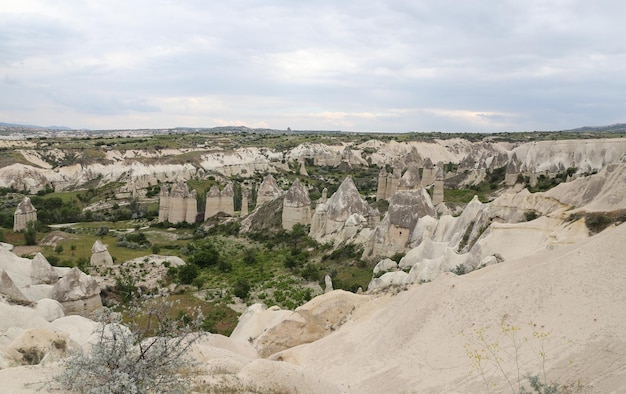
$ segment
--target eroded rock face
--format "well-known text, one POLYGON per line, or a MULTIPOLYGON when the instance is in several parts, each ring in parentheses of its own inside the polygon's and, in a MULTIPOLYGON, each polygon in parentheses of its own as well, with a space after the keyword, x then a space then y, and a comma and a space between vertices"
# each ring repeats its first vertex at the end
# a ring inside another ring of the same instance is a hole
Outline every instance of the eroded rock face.
POLYGON ((371 209, 367 203, 360 195, 351 177, 347 177, 342 183, 336 192, 328 199, 326 203, 320 203, 316 208, 311 223, 311 227, 310 236, 320 242, 324 242, 331 240, 337 244, 338 243, 353 237, 363 228, 373 228, 378 224, 379 218, 379 214, 377 210, 371 209))
POLYGON ((16 232, 26 230, 28 222, 33 222, 37 221, 37 209, 33 206, 29 197, 26 195, 18 205, 14 214, 14 222, 13 231, 16 232))
POLYGON ((282 190, 278 186, 274 177, 269 173, 263 180, 258 190, 257 194, 257 198, 256 205, 259 206, 267 202, 274 200, 282 195, 282 190))
POLYGON ((113 260, 106 246, 99 239, 94 242, 94 244, 92 247, 92 255, 90 259, 90 265, 95 266, 113 266, 113 260))
POLYGON ((305 225, 310 224, 311 218, 311 202, 306 188, 300 183, 299 179, 296 179, 291 187, 285 195, 283 202, 282 224, 284 229, 291 230, 295 224, 301 224, 305 225))
POLYGON ((15 284, 9 275, 4 270, 0 270, 0 294, 7 296, 11 300, 16 302, 25 303, 30 303, 30 301, 21 291, 15 284))
POLYGON ((87 315, 94 311, 102 308, 99 286, 95 279, 79 270, 77 267, 74 267, 53 286, 51 297, 63 305, 66 314, 74 314, 87 315))
POLYGON ((298 308, 287 317, 268 328, 254 340, 253 344, 261 357, 267 357, 275 353, 301 344, 315 341, 325 336, 343 324, 347 315, 362 303, 367 301, 370 297, 355 294, 341 290, 336 290, 317 297, 298 308))
POLYGON ((51 284, 56 282, 60 277, 47 260, 42 254, 38 252, 35 257, 32 261, 31 268, 31 274, 32 284, 51 284))
POLYGON ((174 184, 169 192, 165 186, 162 187, 159 198, 159 222, 169 221, 174 224, 183 222, 194 223, 197 215, 197 195, 195 190, 190 191, 185 183, 181 181, 174 184))
POLYGON ((433 217, 437 216, 436 212, 429 195, 425 189, 421 188, 416 190, 404 191, 395 193, 391 198, 387 214, 376 228, 364 253, 367 256, 373 257, 385 255, 390 255, 396 252, 405 251, 408 247, 414 230, 417 224, 419 219, 426 216, 433 217))

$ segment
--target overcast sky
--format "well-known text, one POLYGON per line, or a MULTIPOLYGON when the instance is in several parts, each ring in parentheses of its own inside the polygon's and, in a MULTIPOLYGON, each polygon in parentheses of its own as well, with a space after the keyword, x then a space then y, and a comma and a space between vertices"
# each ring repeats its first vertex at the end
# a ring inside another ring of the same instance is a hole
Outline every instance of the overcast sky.
POLYGON ((96 129, 194 127, 241 125, 251 127, 396 132, 419 131, 510 131, 557 130, 589 125, 604 125, 626 121, 626 2, 617 0, 477 0, 414 0, 410 1, 294 0, 205 0, 0 0, 0 122, 96 129))

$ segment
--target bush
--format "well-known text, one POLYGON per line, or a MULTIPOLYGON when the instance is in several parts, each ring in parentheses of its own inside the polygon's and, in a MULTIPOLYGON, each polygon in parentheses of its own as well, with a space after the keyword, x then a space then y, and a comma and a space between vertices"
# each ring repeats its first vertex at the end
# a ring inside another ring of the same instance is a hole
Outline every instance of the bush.
POLYGON ((178 279, 181 284, 191 284, 196 277, 198 276, 199 272, 199 268, 194 264, 186 264, 178 268, 177 273, 178 275, 178 279))
POLYGON ((250 291, 251 287, 247 279, 243 278, 239 278, 236 283, 233 290, 234 295, 242 299, 243 300, 247 299, 250 291))
POLYGON ((593 234, 599 233, 615 221, 610 217, 601 213, 590 213, 585 216, 585 223, 590 232, 593 234))
POLYGON ((185 392, 189 384, 184 377, 179 374, 184 368, 190 368, 190 363, 185 356, 192 343, 200 337, 198 333, 202 320, 202 314, 197 314, 193 320, 187 315, 178 319, 167 318, 166 311, 173 303, 161 302, 152 302, 147 312, 135 308, 130 315, 149 321, 146 327, 156 327, 156 336, 145 339, 147 332, 140 329, 138 324, 132 322, 130 328, 121 325, 120 320, 107 310, 103 315, 96 331, 98 338, 88 353, 80 351, 66 361, 61 373, 54 378, 65 390, 92 393, 124 393, 185 392))

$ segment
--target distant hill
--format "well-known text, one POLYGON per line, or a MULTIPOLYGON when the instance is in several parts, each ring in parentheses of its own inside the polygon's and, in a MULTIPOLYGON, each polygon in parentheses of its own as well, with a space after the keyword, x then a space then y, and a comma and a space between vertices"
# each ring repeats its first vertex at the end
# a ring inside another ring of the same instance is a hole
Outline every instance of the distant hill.
POLYGON ((626 132, 626 123, 617 123, 612 125, 600 126, 586 126, 569 130, 562 130, 568 132, 626 132))
POLYGON ((66 126, 41 126, 33 125, 19 124, 0 122, 0 127, 10 127, 19 128, 34 129, 55 130, 71 130, 73 129, 66 126))

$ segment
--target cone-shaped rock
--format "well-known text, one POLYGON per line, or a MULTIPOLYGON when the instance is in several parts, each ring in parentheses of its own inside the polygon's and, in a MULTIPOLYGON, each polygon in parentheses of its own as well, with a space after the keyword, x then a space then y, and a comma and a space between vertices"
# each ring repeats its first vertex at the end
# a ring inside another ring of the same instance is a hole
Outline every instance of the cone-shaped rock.
POLYGON ((311 216, 311 202, 306 188, 300 183, 299 179, 296 179, 291 187, 285 195, 283 202, 282 224, 284 229, 290 230, 295 224, 310 224, 311 216))

